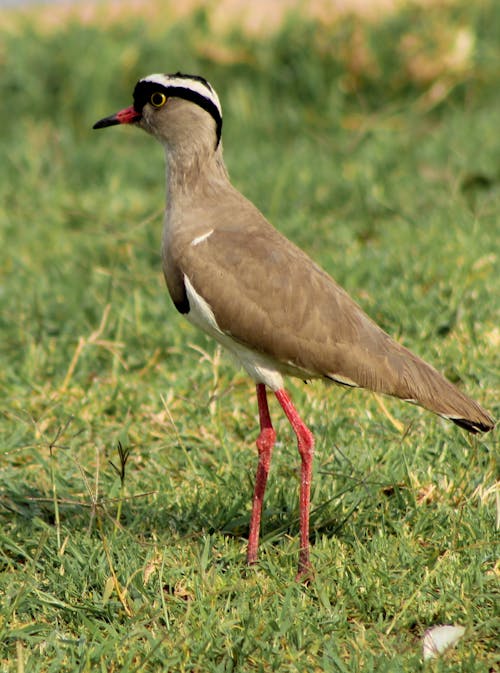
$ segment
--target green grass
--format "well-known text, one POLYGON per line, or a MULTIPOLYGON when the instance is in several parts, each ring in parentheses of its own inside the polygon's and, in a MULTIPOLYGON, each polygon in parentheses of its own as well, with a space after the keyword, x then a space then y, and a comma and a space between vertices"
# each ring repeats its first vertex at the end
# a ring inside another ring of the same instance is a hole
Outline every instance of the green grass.
POLYGON ((387 415, 371 395, 290 381, 290 391, 317 439, 311 527, 316 580, 307 588, 294 582, 298 549, 298 457, 291 432, 273 400, 272 409, 279 437, 266 498, 260 564, 247 570, 244 555, 256 458, 257 413, 252 383, 173 310, 161 278, 159 248, 164 190, 162 150, 146 135, 122 128, 95 134, 92 122, 128 104, 137 77, 157 70, 200 72, 215 84, 224 106, 226 159, 234 182, 281 229, 335 276, 382 326, 447 374, 498 417, 500 184, 497 81, 499 8, 494 1, 426 11, 410 10, 370 28, 346 20, 330 31, 291 20, 281 34, 260 42, 237 34, 224 38, 237 57, 226 65, 210 59, 202 47, 220 39, 210 35, 203 15, 151 32, 135 21, 104 29, 71 25, 45 34, 26 22, 15 32, 1 33, 0 287, 1 472, 0 477, 0 668, 5 672, 282 671, 494 671, 498 665, 498 447, 497 434, 475 438, 410 405, 386 399, 387 415), (441 28, 467 28, 476 40, 467 68, 423 81, 409 75, 398 49, 406 35, 420 38, 432 57, 441 28), (430 625, 456 622, 467 627, 464 639, 437 662, 421 664, 421 635, 430 625), (372 65, 356 75, 350 68, 354 31, 361 29, 372 65), (118 447, 130 452, 122 483, 118 447), (434 99, 436 81, 446 94, 434 99))

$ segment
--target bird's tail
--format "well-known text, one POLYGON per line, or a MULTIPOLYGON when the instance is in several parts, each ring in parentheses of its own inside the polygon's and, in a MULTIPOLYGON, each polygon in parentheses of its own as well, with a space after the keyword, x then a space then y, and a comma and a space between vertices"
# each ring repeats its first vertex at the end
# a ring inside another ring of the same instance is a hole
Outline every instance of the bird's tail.
POLYGON ((464 429, 472 433, 487 432, 493 429, 495 425, 495 419, 477 403, 466 395, 429 364, 419 358, 404 347, 400 346, 402 350, 403 372, 396 390, 391 393, 396 396, 419 405, 453 422, 464 429))

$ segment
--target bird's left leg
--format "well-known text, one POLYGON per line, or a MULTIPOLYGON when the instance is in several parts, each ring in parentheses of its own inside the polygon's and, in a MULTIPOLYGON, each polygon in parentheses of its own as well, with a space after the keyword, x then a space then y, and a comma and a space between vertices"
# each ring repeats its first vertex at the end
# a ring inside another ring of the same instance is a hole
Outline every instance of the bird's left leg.
POLYGON ((309 555, 309 525, 310 495, 314 447, 314 438, 311 432, 300 417, 287 392, 283 389, 275 390, 275 395, 284 411, 297 437, 298 447, 301 458, 301 470, 299 503, 300 519, 300 545, 297 581, 308 581, 312 575, 312 567, 309 555))
POLYGON ((276 433, 272 425, 268 406, 266 389, 264 384, 260 383, 256 386, 260 425, 260 433, 256 441, 258 452, 258 464, 254 492, 247 553, 247 564, 254 564, 257 560, 261 517, 264 494, 265 490, 271 461, 272 451, 276 438, 276 433))

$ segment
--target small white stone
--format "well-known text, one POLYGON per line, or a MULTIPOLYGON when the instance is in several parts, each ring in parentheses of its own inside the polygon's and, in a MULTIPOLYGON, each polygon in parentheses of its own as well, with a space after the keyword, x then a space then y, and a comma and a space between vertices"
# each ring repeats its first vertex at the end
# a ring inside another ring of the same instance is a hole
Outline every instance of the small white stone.
POLYGON ((423 656, 424 660, 434 658, 443 653, 448 648, 456 644, 465 633, 465 627, 461 626, 447 625, 441 625, 426 629, 423 640, 423 656))

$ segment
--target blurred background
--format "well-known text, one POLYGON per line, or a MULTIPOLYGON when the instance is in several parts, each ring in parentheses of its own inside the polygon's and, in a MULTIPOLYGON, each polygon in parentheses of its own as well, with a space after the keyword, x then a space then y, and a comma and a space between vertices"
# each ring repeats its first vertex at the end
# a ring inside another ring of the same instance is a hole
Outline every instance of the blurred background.
POLYGON ((500 361, 500 132, 500 4, 497 0, 179 1, 33 2, 0 1, 0 518, 0 667, 7 671, 28 671, 251 670, 380 670, 381 656, 390 670, 418 670, 415 636, 433 623, 464 623, 470 636, 452 671, 495 671, 498 628, 492 613, 499 581, 494 538, 498 520, 498 441, 493 434, 476 442, 409 405, 333 388, 289 382, 294 399, 318 437, 312 531, 318 586, 307 595, 293 585, 297 523, 296 446, 275 410, 280 441, 266 497, 263 571, 245 578, 242 563, 255 464, 256 411, 251 383, 210 342, 175 314, 161 277, 160 244, 165 187, 163 150, 133 127, 92 131, 93 122, 130 104, 135 81, 148 73, 181 71, 205 76, 219 93, 224 113, 223 146, 232 181, 274 224, 332 274, 383 328, 435 365, 497 416, 500 361), (126 479, 118 469, 126 453, 126 479))

